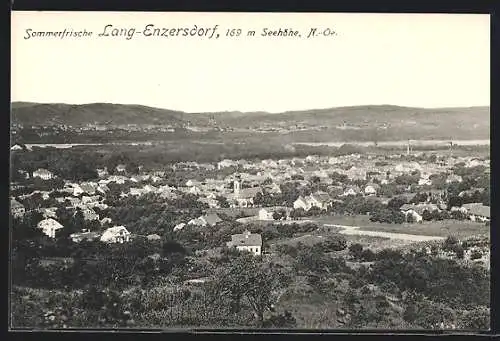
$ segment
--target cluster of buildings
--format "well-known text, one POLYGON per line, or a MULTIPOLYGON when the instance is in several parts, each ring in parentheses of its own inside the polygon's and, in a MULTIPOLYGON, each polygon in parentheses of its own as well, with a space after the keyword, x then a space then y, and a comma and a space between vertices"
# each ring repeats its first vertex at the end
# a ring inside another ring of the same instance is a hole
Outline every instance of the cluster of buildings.
MULTIPOLYGON (((118 165, 111 176, 106 169, 97 169, 99 179, 79 183, 67 181, 56 198, 57 203, 68 208, 81 211, 85 220, 98 221, 102 227, 111 225, 111 219, 107 217, 100 217, 95 208, 102 210, 108 208, 104 201, 109 190, 109 183, 124 185, 120 197, 139 197, 149 194, 154 194, 165 200, 174 200, 185 194, 194 194, 197 200, 211 208, 220 208, 224 201, 228 207, 239 208, 260 206, 254 201, 259 193, 280 194, 284 183, 293 183, 299 188, 310 188, 313 183, 321 186, 326 190, 315 190, 309 195, 296 197, 292 207, 262 207, 257 216, 262 220, 271 220, 277 210, 285 211, 288 218, 292 209, 308 211, 315 207, 322 210, 326 210, 337 201, 342 201, 345 196, 359 195, 370 197, 378 197, 381 186, 392 182, 400 175, 417 174, 419 186, 429 186, 432 182, 432 174, 446 174, 446 182, 462 182, 461 177, 450 171, 455 164, 462 163, 469 167, 481 165, 489 167, 489 161, 470 158, 452 158, 435 162, 421 162, 407 161, 398 154, 390 157, 352 154, 338 157, 324 157, 313 155, 302 158, 251 161, 226 159, 214 164, 202 164, 195 162, 178 163, 172 166, 172 170, 184 170, 203 169, 219 175, 201 180, 193 178, 174 186, 165 184, 165 170, 157 170, 134 175, 128 174, 126 165, 118 165), (338 181, 337 176, 343 177, 346 181, 338 181), (361 187, 354 183, 365 183, 361 187)), ((125 226, 110 226, 97 237, 95 232, 84 231, 71 237, 76 241, 99 238, 103 242, 126 242, 130 240, 130 233, 125 226)), ((40 208, 44 219, 37 226, 46 234, 52 238, 63 227, 57 220, 55 207, 40 208)), ((446 209, 443 202, 421 203, 413 205, 403 205, 400 210, 407 216, 411 215, 414 221, 422 221, 423 212, 446 209)), ((222 220, 215 214, 206 214, 178 224, 174 227, 174 231, 182 230, 186 225, 201 227, 214 226, 222 220)), ((262 245, 255 245, 262 238, 249 234, 234 236, 230 244, 260 254, 262 245)), ((489 207, 478 204, 467 204, 458 209, 469 215, 472 221, 489 221, 489 207)), ((27 209, 16 199, 11 200, 11 213, 17 217, 22 217, 27 209)), ((47 169, 36 169, 31 176, 46 180, 54 179, 55 175, 47 169)), ((51 193, 38 191, 44 199, 48 199, 51 193)), ((21 201, 27 196, 20 196, 21 201)))

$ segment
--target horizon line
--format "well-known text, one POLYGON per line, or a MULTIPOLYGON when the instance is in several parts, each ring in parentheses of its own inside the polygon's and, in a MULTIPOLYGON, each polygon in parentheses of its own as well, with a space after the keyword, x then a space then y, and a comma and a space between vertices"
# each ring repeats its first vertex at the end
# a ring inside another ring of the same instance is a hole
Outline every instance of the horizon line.
POLYGON ((478 108, 485 107, 490 108, 490 105, 449 106, 435 107, 413 106, 390 104, 368 104, 348 105, 332 106, 319 108, 297 109, 293 109, 280 111, 250 110, 245 111, 236 109, 230 110, 229 109, 216 111, 187 111, 157 106, 134 103, 124 103, 102 102, 71 103, 65 102, 37 102, 18 100, 16 101, 11 101, 11 105, 17 103, 21 103, 37 105, 70 105, 81 106, 97 104, 108 105, 139 106, 163 110, 172 111, 189 114, 203 114, 226 113, 257 113, 278 114, 311 111, 320 111, 324 110, 361 107, 393 107, 413 109, 435 110, 466 108, 478 108))

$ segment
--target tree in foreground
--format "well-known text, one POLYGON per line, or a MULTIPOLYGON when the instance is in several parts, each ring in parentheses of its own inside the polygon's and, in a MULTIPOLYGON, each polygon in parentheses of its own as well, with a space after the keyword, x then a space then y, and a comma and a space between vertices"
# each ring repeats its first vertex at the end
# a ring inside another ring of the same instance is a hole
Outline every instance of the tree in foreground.
POLYGON ((250 306, 254 314, 256 323, 258 327, 264 326, 264 319, 266 312, 271 311, 279 296, 283 289, 285 289, 290 279, 282 270, 269 264, 262 263, 260 259, 249 254, 242 254, 241 256, 234 258, 232 263, 226 268, 221 270, 212 286, 211 291, 212 295, 216 295, 230 297, 233 313, 238 313, 241 309, 241 303, 244 301, 250 306))

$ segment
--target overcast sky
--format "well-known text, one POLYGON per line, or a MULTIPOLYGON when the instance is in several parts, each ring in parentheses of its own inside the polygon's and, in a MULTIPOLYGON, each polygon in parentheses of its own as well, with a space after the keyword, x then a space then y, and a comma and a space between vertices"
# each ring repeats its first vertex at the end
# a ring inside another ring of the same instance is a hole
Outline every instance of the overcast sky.
POLYGON ((192 112, 209 111, 283 111, 356 105, 379 104, 426 107, 444 107, 489 105, 490 23, 488 15, 443 14, 293 14, 138 13, 12 12, 12 101, 51 102, 79 104, 100 102, 145 105, 192 112), (212 27, 217 23, 220 39, 207 40, 186 37, 156 38, 137 37, 133 39, 96 37, 108 23, 118 27, 134 27, 141 32, 146 24, 154 24, 158 27, 212 27), (24 39, 27 28, 36 31, 58 31, 68 29, 94 31, 93 38, 38 38, 24 39), (263 27, 276 28, 293 28, 301 32, 302 38, 260 37, 263 27), (311 27, 335 29, 339 34, 334 37, 305 38, 311 27), (242 28, 242 37, 232 39, 222 37, 228 28, 242 28), (256 30, 256 37, 243 37, 247 30, 256 30))

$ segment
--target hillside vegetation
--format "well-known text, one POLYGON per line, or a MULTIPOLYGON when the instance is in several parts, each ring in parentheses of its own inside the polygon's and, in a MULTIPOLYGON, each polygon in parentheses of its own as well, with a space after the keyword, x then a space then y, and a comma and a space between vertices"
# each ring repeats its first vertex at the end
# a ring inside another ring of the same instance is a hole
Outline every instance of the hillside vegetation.
MULTIPOLYGON (((168 126, 176 128, 187 127, 218 127, 234 129, 234 135, 245 139, 246 133, 240 129, 250 129, 259 133, 275 134, 283 143, 302 142, 346 141, 374 141, 416 139, 490 139, 489 107, 451 108, 429 109, 393 106, 388 105, 344 107, 279 113, 252 112, 188 113, 144 106, 98 103, 79 105, 57 104, 45 104, 18 102, 12 104, 12 123, 26 127, 37 126, 57 127, 63 125, 75 127, 93 125, 106 126, 110 129, 132 125, 153 127, 168 126)), ((169 133, 150 131, 150 135, 168 135, 169 133)))

